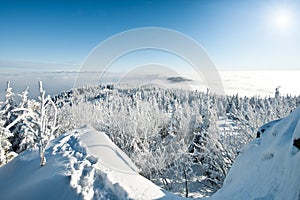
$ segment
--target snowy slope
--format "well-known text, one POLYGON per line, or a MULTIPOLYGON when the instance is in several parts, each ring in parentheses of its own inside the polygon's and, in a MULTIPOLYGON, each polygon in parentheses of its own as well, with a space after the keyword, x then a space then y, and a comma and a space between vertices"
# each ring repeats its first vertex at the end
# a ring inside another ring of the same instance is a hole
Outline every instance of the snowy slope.
POLYGON ((280 200, 284 199, 295 200, 300 199, 300 151, 293 144, 294 139, 300 138, 300 107, 290 115, 284 119, 275 121, 263 126, 260 130, 265 129, 261 135, 261 137, 256 139, 250 144, 245 147, 234 163, 226 178, 223 186, 218 192, 211 197, 212 200, 217 199, 224 199, 237 200, 242 199, 271 200, 276 199, 280 200))
POLYGON ((104 133, 98 132, 87 126, 63 135, 53 141, 52 142, 46 152, 47 164, 43 167, 39 166, 38 154, 36 150, 27 151, 22 153, 12 161, 0 169, 0 189, 1 199, 9 200, 16 199, 52 199, 68 199, 72 200, 81 199, 178 199, 180 198, 164 191, 150 181, 139 175, 136 167, 126 155, 115 145, 111 141, 104 133))

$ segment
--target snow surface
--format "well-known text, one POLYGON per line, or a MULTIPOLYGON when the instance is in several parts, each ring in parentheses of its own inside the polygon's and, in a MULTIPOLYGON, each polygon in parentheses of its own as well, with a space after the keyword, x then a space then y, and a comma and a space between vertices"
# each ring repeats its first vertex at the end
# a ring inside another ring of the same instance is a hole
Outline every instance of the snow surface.
POLYGON ((1 199, 9 200, 18 199, 42 199, 46 200, 61 199, 71 200, 82 199, 182 199, 163 190, 150 181, 138 174, 138 169, 127 156, 124 152, 119 149, 108 137, 105 133, 95 131, 91 126, 86 127, 67 133, 52 141, 49 147, 46 151, 47 164, 41 168, 39 164, 38 150, 31 150, 22 153, 9 163, 0 169, 0 189, 1 199))
MULTIPOLYGON (((138 169, 133 163, 108 137, 105 133, 95 131, 91 126, 87 126, 67 133, 52 141, 46 151, 47 164, 40 168, 37 150, 30 150, 22 153, 9 163, 0 169, 0 189, 1 199, 9 200, 18 199, 64 199, 68 200, 87 199, 184 199, 165 191, 150 181, 138 174, 138 169)), ((290 199, 295 200, 300 199, 300 156, 299 149, 293 146, 293 140, 300 137, 300 106, 289 117, 269 123, 261 128, 265 129, 260 138, 256 139, 242 150, 229 172, 221 189, 208 199, 213 200, 238 200, 242 199, 257 200, 290 199)))
POLYGON ((244 148, 234 163, 227 176, 221 189, 211 197, 212 200, 219 199, 228 199, 232 200, 236 199, 277 200, 287 199, 294 200, 300 199, 300 156, 299 149, 293 146, 293 140, 299 138, 300 134, 300 106, 294 112, 284 119, 271 122, 263 126, 260 130, 264 128, 265 130, 261 137, 256 139, 244 148))

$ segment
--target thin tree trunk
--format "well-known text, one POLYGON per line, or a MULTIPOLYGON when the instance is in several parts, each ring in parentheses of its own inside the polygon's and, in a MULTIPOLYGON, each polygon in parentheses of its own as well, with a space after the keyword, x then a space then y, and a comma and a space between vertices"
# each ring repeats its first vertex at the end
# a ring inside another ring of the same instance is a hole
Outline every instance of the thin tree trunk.
POLYGON ((44 166, 46 164, 45 151, 43 147, 42 148, 42 144, 39 148, 40 160, 40 166, 44 166))
POLYGON ((186 171, 184 168, 183 173, 184 171, 185 185, 185 189, 186 195, 185 195, 187 199, 188 197, 188 183, 186 171))

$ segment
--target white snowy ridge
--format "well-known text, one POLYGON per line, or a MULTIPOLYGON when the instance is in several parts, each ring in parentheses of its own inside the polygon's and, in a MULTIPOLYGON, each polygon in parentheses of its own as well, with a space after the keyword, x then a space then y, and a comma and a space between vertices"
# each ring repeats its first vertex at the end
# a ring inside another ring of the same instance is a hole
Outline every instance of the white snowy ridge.
POLYGON ((39 161, 38 150, 28 150, 22 153, 13 160, 0 169, 0 189, 1 199, 9 200, 22 199, 42 199, 46 200, 61 199, 67 200, 82 199, 88 200, 89 199, 180 199, 180 198, 163 190, 150 181, 138 174, 138 169, 128 157, 125 153, 120 150, 108 137, 105 133, 95 131, 91 126, 89 126, 67 133, 52 141, 46 151, 46 156, 48 161, 46 165, 42 167, 39 166, 39 161))
MULTIPOLYGON (((95 131, 90 125, 63 135, 52 141, 45 153, 47 158, 47 163, 44 167, 39 166, 38 150, 28 150, 22 153, 9 163, 0 168, 0 191, 1 199, 9 200, 18 199, 67 199, 147 199, 183 199, 161 189, 150 181, 138 174, 138 169, 128 157, 109 139, 105 133, 95 131)), ((300 107, 286 118, 279 120, 264 127, 265 131, 256 139, 243 149, 230 170, 222 188, 209 199, 231 199, 265 199, 300 199, 300 156, 299 149, 293 145, 294 140, 300 138, 300 107)))

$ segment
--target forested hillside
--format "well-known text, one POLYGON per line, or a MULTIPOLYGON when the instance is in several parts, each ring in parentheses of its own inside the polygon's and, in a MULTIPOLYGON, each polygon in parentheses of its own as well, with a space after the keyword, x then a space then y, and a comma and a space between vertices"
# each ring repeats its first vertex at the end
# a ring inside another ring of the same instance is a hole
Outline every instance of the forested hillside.
MULTIPOLYGON (((290 96, 280 96, 279 91, 272 97, 257 97, 221 96, 209 92, 187 91, 176 89, 163 89, 152 87, 129 88, 123 85, 100 85, 70 90, 52 97, 51 101, 43 103, 55 102, 56 106, 45 106, 45 112, 48 117, 45 123, 46 134, 49 139, 54 138, 67 131, 89 124, 97 130, 105 132, 135 163, 141 174, 163 188, 183 196, 202 196, 209 195, 221 187, 227 173, 233 162, 243 146, 257 136, 258 127, 272 120, 278 119, 286 116, 297 107, 300 102, 300 97, 290 96), (57 121, 57 128, 53 120, 57 121)), ((39 121, 41 115, 42 99, 43 92, 38 99, 28 99, 28 88, 20 94, 14 94, 8 83, 5 101, 1 103, 0 119, 1 127, 1 165, 5 164, 17 154, 29 148, 41 146, 41 140, 35 135, 36 125, 33 121, 39 121), (32 112, 37 114, 31 115, 23 114, 32 112)))

